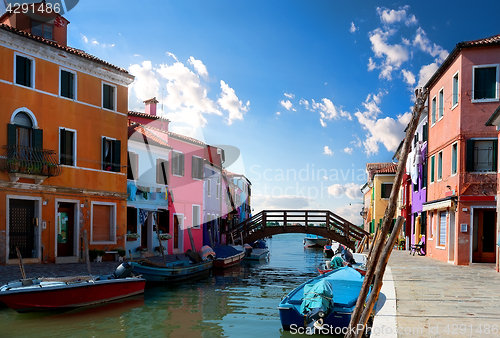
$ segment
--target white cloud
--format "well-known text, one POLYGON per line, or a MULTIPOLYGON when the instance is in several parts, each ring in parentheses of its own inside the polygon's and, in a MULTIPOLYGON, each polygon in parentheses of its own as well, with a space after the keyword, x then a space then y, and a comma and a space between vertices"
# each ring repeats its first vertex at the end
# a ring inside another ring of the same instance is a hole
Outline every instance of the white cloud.
POLYGON ((355 137, 356 140, 351 141, 350 144, 352 144, 356 147, 360 148, 362 146, 362 142, 360 138, 358 137, 360 136, 354 135, 352 136, 355 137))
POLYGON ((354 22, 351 22, 351 25, 349 30, 352 34, 353 33, 357 30, 359 29, 355 26, 354 22))
POLYGON ((243 120, 243 115, 249 110, 250 102, 251 101, 247 101, 245 105, 236 95, 234 89, 228 86, 225 82, 221 80, 220 82, 222 91, 221 96, 217 101, 221 107, 223 109, 229 112, 229 115, 226 121, 228 125, 232 124, 234 120, 243 120))
POLYGON ((193 65, 197 73, 205 79, 209 79, 208 78, 209 75, 206 67, 201 60, 199 60, 193 59, 195 58, 191 56, 188 61, 189 64, 193 65))
POLYGON ((432 64, 422 66, 422 67, 419 72, 419 80, 417 86, 418 87, 423 87, 432 76, 437 70, 439 66, 437 62, 430 63, 432 64))
POLYGON ((81 34, 81 37, 84 43, 88 43, 88 39, 85 35, 81 34))
POLYGON ((280 112, 276 112, 276 115, 281 115, 281 113, 280 112))
POLYGON ((328 176, 324 176, 322 177, 324 180, 328 180, 328 176))
POLYGON ((325 145, 323 154, 331 156, 333 155, 333 151, 327 146, 326 147, 325 145))
POLYGON ((166 52, 166 55, 173 58, 176 62, 180 62, 179 61, 175 55, 175 54, 168 52, 166 52))
POLYGON ((323 120, 323 119, 318 120, 320 121, 320 125, 323 127, 326 127, 327 125, 323 120))
POLYGON ((135 76, 134 82, 130 85, 130 89, 134 92, 137 98, 142 101, 153 98, 158 96, 158 92, 160 84, 156 77, 151 61, 143 61, 141 65, 137 64, 132 64, 128 69, 131 74, 135 76))
POLYGON ((399 22, 404 22, 408 26, 412 25, 417 23, 416 17, 413 15, 408 15, 407 11, 410 7, 407 5, 402 7, 398 10, 390 10, 386 8, 377 7, 377 13, 379 14, 381 22, 385 24, 393 24, 399 22))
POLYGON ((293 105, 290 100, 285 100, 287 101, 281 100, 280 102, 281 106, 288 110, 296 111, 295 107, 294 109, 293 106, 293 105))
POLYGON ((371 71, 377 68, 377 65, 376 64, 370 56, 368 66, 368 71, 371 71))
POLYGON ((353 148, 347 147, 342 150, 342 151, 347 154, 352 154, 353 150, 353 148))
MULTIPOLYGON (((379 77, 391 80, 391 74, 392 70, 397 69, 401 66, 403 62, 409 60, 409 52, 406 47, 400 44, 394 44, 392 45, 388 43, 388 38, 396 33, 396 30, 390 30, 384 31, 378 28, 369 33, 371 44, 372 42, 372 49, 376 57, 384 59, 379 67, 382 71, 379 77)), ((369 69, 375 66, 372 60, 369 64, 369 69)))
POLYGON ((296 96, 294 94, 290 93, 284 93, 284 95, 288 98, 292 99, 296 96))
POLYGON ((401 72, 403 76, 405 81, 408 85, 412 86, 415 84, 416 80, 414 75, 411 71, 404 69, 401 72))
POLYGON ((304 105, 307 110, 309 110, 314 111, 314 110, 310 108, 310 105, 308 101, 304 99, 302 99, 299 101, 299 105, 304 105))
POLYGON ((363 220, 360 214, 362 206, 363 205, 356 203, 340 207, 337 208, 334 212, 354 224, 359 225, 363 224, 363 220))
POLYGON ((341 184, 335 184, 327 188, 328 193, 333 196, 342 196, 344 195, 350 199, 359 199, 363 197, 363 195, 360 189, 362 185, 360 185, 353 183, 348 183, 343 185, 341 184))
POLYGON ((268 195, 257 194, 253 193, 252 195, 253 197, 252 206, 255 210, 254 213, 258 213, 262 210, 291 209, 296 210, 305 209, 309 209, 314 200, 308 197, 291 195, 280 195, 276 196, 268 195))
MULTIPOLYGON (((322 102, 316 102, 313 98, 310 111, 314 111, 318 110, 320 115, 320 124, 324 127, 328 126, 325 121, 330 121, 334 119, 338 119, 340 117, 344 117, 349 120, 353 120, 351 114, 345 111, 340 107, 335 106, 332 101, 326 98, 322 98, 322 102)), ((306 105, 306 108, 310 106, 306 100, 303 105, 306 105)))
POLYGON ((427 37, 425 32, 420 26, 417 30, 417 33, 413 41, 413 45, 421 49, 422 51, 427 53, 436 58, 436 61, 440 63, 445 60, 449 53, 440 46, 436 45, 435 43, 431 43, 427 37))

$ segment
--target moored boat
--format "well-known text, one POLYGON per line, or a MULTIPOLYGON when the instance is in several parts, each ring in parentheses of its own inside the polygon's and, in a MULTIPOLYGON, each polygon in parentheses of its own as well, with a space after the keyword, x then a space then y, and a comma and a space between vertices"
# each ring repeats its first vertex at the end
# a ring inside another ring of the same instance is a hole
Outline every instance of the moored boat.
POLYGON ((28 278, 6 284, 0 288, 0 300, 8 306, 18 312, 25 312, 46 310, 69 309, 111 301, 143 293, 145 286, 145 279, 138 277, 128 277, 132 271, 132 267, 127 263, 122 263, 117 269, 113 275, 105 276, 75 276, 48 278, 28 278))
POLYGON ((278 307, 282 326, 284 330, 312 327, 320 328, 326 328, 332 332, 336 328, 344 328, 348 326, 358 298, 364 278, 359 272, 349 267, 342 267, 327 273, 316 277, 304 283, 289 293, 280 303, 278 307))
POLYGON ((183 281, 189 279, 208 273, 213 264, 213 260, 207 257, 204 261, 199 254, 193 251, 188 250, 188 252, 184 254, 165 255, 166 263, 155 263, 147 260, 143 260, 140 262, 131 262, 134 273, 140 275, 149 282, 172 282, 183 281))
POLYGON ((231 246, 220 246, 213 248, 216 255, 216 257, 213 262, 213 268, 225 268, 233 266, 240 263, 243 259, 246 253, 231 246))
POLYGON ((360 253, 352 253, 345 247, 341 246, 343 249, 342 253, 338 253, 333 256, 331 260, 327 260, 324 265, 319 269, 320 275, 331 271, 339 265, 337 262, 341 262, 342 266, 348 266, 353 268, 362 274, 363 276, 366 275, 366 271, 367 255, 360 253))
POLYGON ((309 234, 304 238, 304 243, 305 247, 310 248, 323 248, 324 246, 329 244, 329 242, 328 238, 325 238, 321 236, 309 234))

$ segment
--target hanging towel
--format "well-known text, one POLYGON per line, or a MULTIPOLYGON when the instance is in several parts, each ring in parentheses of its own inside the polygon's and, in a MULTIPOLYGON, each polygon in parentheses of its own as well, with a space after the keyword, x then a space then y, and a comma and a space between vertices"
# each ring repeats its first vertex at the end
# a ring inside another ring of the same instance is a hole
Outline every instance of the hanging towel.
POLYGON ((144 225, 147 219, 148 215, 148 211, 143 209, 139 209, 139 220, 141 225, 144 225))

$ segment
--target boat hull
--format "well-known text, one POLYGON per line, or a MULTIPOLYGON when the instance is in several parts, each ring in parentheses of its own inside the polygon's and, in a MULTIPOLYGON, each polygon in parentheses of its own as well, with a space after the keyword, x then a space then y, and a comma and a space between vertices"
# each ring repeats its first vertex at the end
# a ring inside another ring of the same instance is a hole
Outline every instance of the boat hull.
POLYGON ((243 259, 245 255, 245 252, 241 252, 237 254, 229 257, 223 258, 218 258, 213 261, 213 267, 216 268, 226 268, 239 264, 243 259))
POLYGON ((141 278, 125 278, 121 279, 100 280, 93 282, 83 282, 70 284, 64 283, 49 283, 45 286, 34 285, 34 287, 26 287, 0 291, 0 300, 8 306, 18 312, 24 312, 61 309, 73 308, 97 304, 127 297, 143 293, 145 286, 145 280, 141 278))
POLYGON ((309 248, 322 248, 326 245, 328 245, 329 240, 326 238, 316 238, 306 237, 304 240, 304 245, 309 248))
POLYGON ((140 275, 149 282, 160 282, 158 283, 183 281, 188 279, 208 273, 213 264, 212 260, 208 260, 200 263, 183 266, 173 266, 167 267, 149 266, 134 262, 130 263, 133 267, 133 273, 140 275))
POLYGON ((316 283, 324 278, 330 281, 334 290, 334 305, 324 318, 324 328, 330 330, 348 327, 363 281, 363 276, 353 269, 348 267, 343 267, 326 274, 316 277, 299 286, 288 294, 280 303, 278 308, 280 316, 281 323, 284 330, 291 330, 298 328, 305 327, 304 322, 304 315, 299 311, 303 300, 304 292, 304 285, 312 283, 316 283))

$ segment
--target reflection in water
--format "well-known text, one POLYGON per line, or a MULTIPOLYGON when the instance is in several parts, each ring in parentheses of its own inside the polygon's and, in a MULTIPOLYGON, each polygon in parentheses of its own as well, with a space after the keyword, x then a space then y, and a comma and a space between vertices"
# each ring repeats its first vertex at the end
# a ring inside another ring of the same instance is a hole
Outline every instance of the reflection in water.
POLYGON ((7 337, 193 337, 293 337, 291 333, 282 331, 277 307, 282 297, 297 286, 318 274, 317 268, 324 259, 321 250, 303 249, 302 234, 286 234, 275 236, 267 241, 271 254, 269 261, 257 263, 244 261, 241 265, 225 270, 215 270, 211 275, 199 280, 176 285, 161 285, 147 288, 143 295, 111 303, 64 312, 20 314, 7 308, 0 308, 0 336, 7 337))

